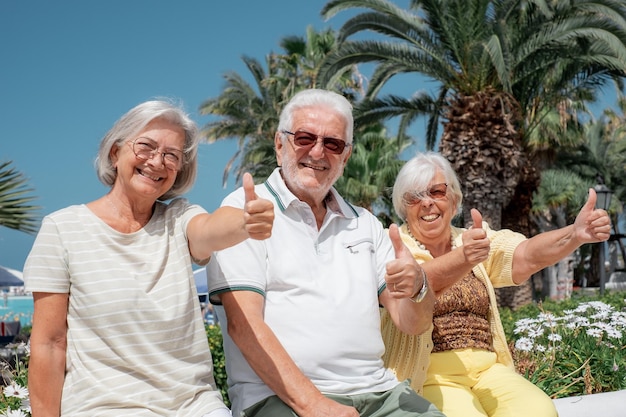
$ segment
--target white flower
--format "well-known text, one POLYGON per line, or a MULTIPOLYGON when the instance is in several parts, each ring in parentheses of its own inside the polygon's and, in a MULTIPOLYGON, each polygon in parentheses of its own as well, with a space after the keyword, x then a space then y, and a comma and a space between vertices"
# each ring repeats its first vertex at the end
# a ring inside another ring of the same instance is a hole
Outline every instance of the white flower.
POLYGON ((612 328, 611 329, 607 329, 606 332, 608 337, 616 339, 621 339, 623 334, 622 333, 622 332, 616 329, 612 328))
POLYGON ((603 333, 604 332, 600 329, 596 328, 588 328, 586 332, 589 336, 596 337, 601 337, 603 333))
POLYGON ((13 410, 9 408, 0 414, 0 416, 5 417, 28 417, 28 416, 24 411, 20 410, 13 410))
POLYGON ((572 310, 574 314, 585 313, 590 306, 588 304, 584 303, 580 304, 579 304, 576 309, 572 310))
POLYGON ((29 415, 32 414, 31 406, 29 397, 21 401, 20 409, 28 413, 29 415))
POLYGON ((591 315, 590 317, 597 320, 604 320, 609 318, 611 312, 609 311, 603 310, 605 311, 600 311, 595 314, 591 315))
POLYGON ((619 327, 626 328, 626 312, 614 312, 611 317, 611 322, 617 327, 619 327))
POLYGON ((22 399, 28 398, 29 394, 28 388, 22 386, 13 382, 12 381, 11 385, 5 387, 3 391, 4 395, 8 397, 14 397, 22 399))
POLYGON ((549 335, 548 336, 548 340, 555 342, 561 341, 562 340, 562 336, 559 334, 553 333, 549 335))
POLYGON ((528 336, 534 339, 539 337, 543 335, 544 333, 544 329, 542 328, 538 328, 534 329, 529 329, 528 334, 528 336))
POLYGON ((536 322, 536 320, 528 318, 524 318, 519 320, 514 324, 516 324, 516 328, 514 329, 514 333, 517 334, 524 332, 526 332, 530 330, 536 322))
POLYGON ((612 328, 610 325, 604 322, 598 322, 594 323, 594 326, 605 331, 607 331, 612 328))
POLYGON ((547 322, 553 322, 557 320, 556 316, 552 313, 548 312, 542 312, 538 314, 538 318, 540 321, 547 322))
POLYGON ((521 351, 531 351, 533 347, 533 343, 532 339, 526 337, 522 337, 515 342, 515 348, 521 351))

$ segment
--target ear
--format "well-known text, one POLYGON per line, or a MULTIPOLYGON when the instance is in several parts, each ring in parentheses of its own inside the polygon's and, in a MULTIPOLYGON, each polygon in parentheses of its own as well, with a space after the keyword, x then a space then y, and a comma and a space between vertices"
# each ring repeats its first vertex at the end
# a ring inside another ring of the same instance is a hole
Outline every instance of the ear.
POLYGON ((117 169, 116 165, 119 158, 118 155, 120 148, 118 144, 116 142, 111 148, 109 152, 109 158, 113 167, 117 169))
POLYGON ((343 161, 343 163, 344 167, 347 163, 352 153, 354 146, 354 145, 350 146, 349 145, 347 152, 345 152, 345 155, 343 161))
POLYGON ((278 166, 282 166, 282 149, 284 145, 282 139, 281 135, 283 135, 279 132, 277 132, 276 131, 274 140, 275 148, 275 152, 277 163, 278 166))

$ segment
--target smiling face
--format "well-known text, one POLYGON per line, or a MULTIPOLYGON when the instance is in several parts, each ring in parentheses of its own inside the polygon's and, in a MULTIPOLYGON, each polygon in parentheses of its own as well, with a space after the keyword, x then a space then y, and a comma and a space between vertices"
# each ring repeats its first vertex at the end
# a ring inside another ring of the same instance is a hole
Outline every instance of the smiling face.
POLYGON ((111 161, 118 171, 115 186, 121 187, 130 199, 150 200, 152 203, 170 189, 176 180, 177 171, 166 168, 163 152, 181 152, 184 146, 185 136, 184 130, 179 126, 163 119, 154 119, 139 133, 126 141, 120 147, 114 146, 111 151, 111 161), (148 159, 142 159, 136 156, 132 146, 137 137, 148 140, 158 148, 154 156, 148 159))
MULTIPOLYGON (((283 177, 288 187, 299 199, 308 203, 312 206, 322 203, 328 192, 337 179, 341 176, 351 153, 352 147, 347 146, 341 154, 334 154, 327 151, 320 140, 312 147, 299 147, 293 143, 290 136, 278 132, 275 137, 275 142, 278 165, 282 167, 283 177)), ((291 132, 305 131, 321 137, 329 137, 346 140, 346 122, 339 114, 322 106, 310 106, 296 109, 293 114, 291 132)))
MULTIPOLYGON (((426 246, 448 245, 450 241, 451 226, 451 222, 456 212, 456 207, 448 189, 445 197, 434 199, 429 197, 425 190, 414 190, 424 197, 420 200, 416 200, 406 205, 407 213, 407 222, 413 235, 418 240, 426 246)), ((426 189, 430 190, 434 185, 446 183, 446 179, 442 171, 438 170, 426 189)))

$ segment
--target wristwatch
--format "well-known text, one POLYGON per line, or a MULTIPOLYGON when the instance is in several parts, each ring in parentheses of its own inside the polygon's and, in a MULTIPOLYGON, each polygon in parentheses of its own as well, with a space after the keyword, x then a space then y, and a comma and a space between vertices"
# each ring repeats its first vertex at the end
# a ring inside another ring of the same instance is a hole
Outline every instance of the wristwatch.
POLYGON ((422 277, 423 281, 421 289, 413 296, 409 298, 409 300, 415 303, 419 303, 424 299, 428 292, 428 283, 426 275, 426 274, 422 269, 422 277))

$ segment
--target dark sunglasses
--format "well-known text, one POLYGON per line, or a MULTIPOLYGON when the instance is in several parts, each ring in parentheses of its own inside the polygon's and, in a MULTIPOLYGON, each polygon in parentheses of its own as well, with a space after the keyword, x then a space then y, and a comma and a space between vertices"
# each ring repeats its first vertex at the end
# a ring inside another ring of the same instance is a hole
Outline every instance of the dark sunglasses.
POLYGON ((445 199, 447 196, 447 183, 441 183, 431 186, 428 190, 420 191, 421 192, 414 191, 406 192, 403 197, 405 203, 409 205, 413 205, 418 203, 427 198, 431 199, 436 201, 445 199))
POLYGON ((318 138, 322 141, 324 149, 330 153, 335 154, 342 154, 346 147, 352 146, 341 139, 339 139, 328 137, 322 137, 309 132, 303 131, 291 132, 283 129, 282 133, 293 136, 293 142, 295 146, 306 148, 312 147, 318 142, 318 138))

